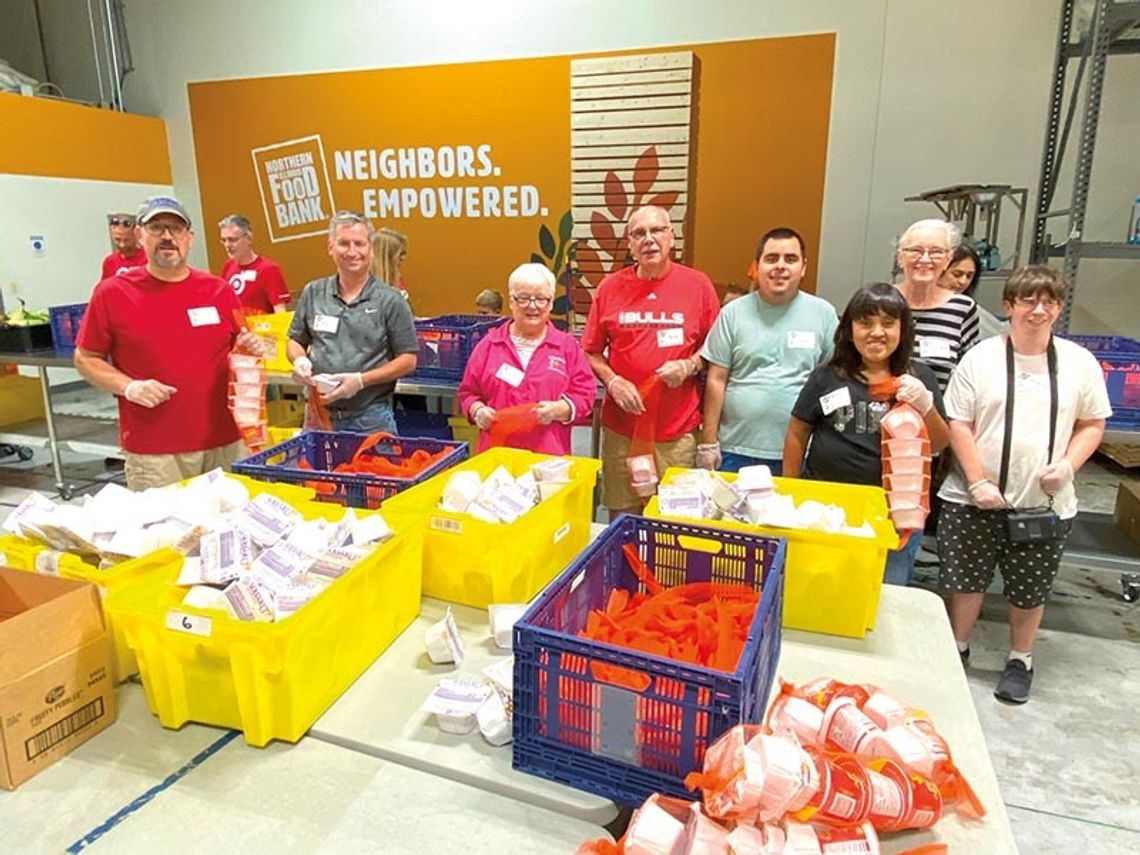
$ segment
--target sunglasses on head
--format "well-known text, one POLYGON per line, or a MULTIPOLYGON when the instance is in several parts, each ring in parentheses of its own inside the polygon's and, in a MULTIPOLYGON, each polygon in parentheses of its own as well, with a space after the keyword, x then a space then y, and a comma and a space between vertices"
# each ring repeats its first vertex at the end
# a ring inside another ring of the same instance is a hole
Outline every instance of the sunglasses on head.
POLYGON ((109 219, 109 225, 115 227, 133 227, 137 224, 134 218, 125 218, 113 217, 109 219))

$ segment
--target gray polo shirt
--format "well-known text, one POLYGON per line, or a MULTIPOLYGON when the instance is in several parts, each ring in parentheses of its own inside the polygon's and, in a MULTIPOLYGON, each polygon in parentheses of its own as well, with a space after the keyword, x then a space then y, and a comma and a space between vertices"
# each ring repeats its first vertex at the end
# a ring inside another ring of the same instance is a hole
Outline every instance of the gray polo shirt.
MULTIPOLYGON (((418 353, 418 343, 410 308, 399 292, 370 276, 359 296, 349 304, 344 301, 338 291, 336 274, 308 282, 299 298, 288 333, 289 338, 304 346, 312 363, 314 374, 362 372, 382 366, 399 354, 418 353)), ((333 403, 330 408, 343 412, 360 411, 376 401, 391 396, 395 383, 367 387, 351 398, 333 403)))

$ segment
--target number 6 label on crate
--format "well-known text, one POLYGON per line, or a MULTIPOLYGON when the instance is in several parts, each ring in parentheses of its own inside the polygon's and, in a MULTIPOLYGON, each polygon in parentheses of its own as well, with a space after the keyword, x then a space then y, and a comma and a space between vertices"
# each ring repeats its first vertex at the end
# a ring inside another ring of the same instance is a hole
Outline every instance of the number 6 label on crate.
POLYGON ((197 635, 203 637, 210 637, 212 633, 212 619, 204 617, 171 610, 166 613, 165 625, 167 629, 197 635))

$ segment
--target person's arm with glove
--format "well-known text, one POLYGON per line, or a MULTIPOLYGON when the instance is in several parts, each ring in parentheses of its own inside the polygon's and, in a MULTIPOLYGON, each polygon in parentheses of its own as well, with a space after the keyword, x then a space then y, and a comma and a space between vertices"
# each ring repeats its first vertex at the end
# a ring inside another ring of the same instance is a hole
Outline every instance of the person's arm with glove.
POLYGON ((709 360, 707 378, 703 404, 701 443, 697 446, 696 467, 713 470, 718 470, 722 462, 722 454, 718 439, 720 421, 722 413, 728 377, 728 369, 709 360))
POLYGON ((978 508, 984 510, 993 510, 1005 507, 1007 503, 997 484, 985 477, 974 434, 974 423, 952 419, 950 423, 950 444, 956 460, 962 471, 971 501, 978 508))
POLYGON ((607 393, 623 411, 636 415, 640 415, 645 412, 645 407, 635 384, 631 381, 617 374, 608 364, 603 354, 586 352, 587 359, 596 376, 604 385, 607 393))
POLYGON ((908 374, 898 377, 898 389, 895 396, 897 400, 907 403, 916 409, 922 416, 930 439, 932 452, 937 453, 943 450, 950 442, 950 431, 946 421, 935 405, 934 392, 915 376, 908 374))
POLYGON ((1043 468, 1039 476, 1040 489, 1051 497, 1059 492, 1072 481, 1075 473, 1096 449, 1102 440, 1105 428, 1105 419, 1093 419, 1091 420, 1077 420, 1074 425, 1072 437, 1064 455, 1055 462, 1043 468))
POLYGON ((94 387, 124 398, 134 404, 148 408, 154 408, 170 399, 177 392, 177 388, 153 379, 133 379, 106 360, 106 355, 77 348, 74 355, 73 364, 81 376, 94 387))

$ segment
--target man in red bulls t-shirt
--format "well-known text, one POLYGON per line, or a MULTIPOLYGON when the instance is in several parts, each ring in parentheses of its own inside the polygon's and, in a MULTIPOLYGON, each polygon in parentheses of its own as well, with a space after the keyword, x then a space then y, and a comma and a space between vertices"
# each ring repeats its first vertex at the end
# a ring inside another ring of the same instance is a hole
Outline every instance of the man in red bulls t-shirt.
POLYGON ((636 423, 645 418, 654 418, 654 455, 658 476, 669 466, 694 466, 701 405, 698 376, 704 363, 698 353, 716 318, 720 301, 707 275, 670 260, 675 238, 667 211, 650 205, 633 211, 625 231, 634 265, 606 276, 596 290, 581 343, 596 376, 607 388, 602 409, 603 502, 612 515, 624 511, 639 512, 646 501, 633 492, 626 463, 636 423), (655 373, 663 385, 654 412, 648 412, 637 388, 655 373))

